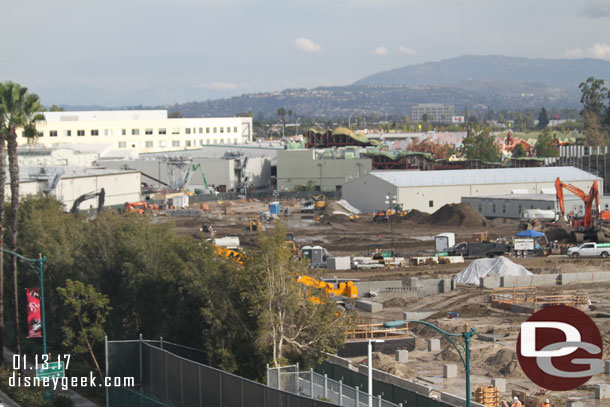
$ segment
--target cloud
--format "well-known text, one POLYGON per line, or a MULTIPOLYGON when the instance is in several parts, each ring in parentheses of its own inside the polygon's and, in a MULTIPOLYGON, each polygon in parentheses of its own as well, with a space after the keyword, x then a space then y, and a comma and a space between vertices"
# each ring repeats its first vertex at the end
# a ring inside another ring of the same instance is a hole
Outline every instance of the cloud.
POLYGON ((318 44, 307 38, 303 37, 298 37, 300 38, 295 39, 294 43, 296 47, 300 52, 307 53, 313 53, 321 51, 322 49, 321 45, 318 44))
POLYGON ((417 54, 417 51, 413 49, 408 48, 404 46, 400 46, 398 50, 398 52, 402 54, 413 55, 417 54))
POLYGON ((587 57, 597 59, 610 60, 610 46, 606 43, 595 43, 591 48, 585 49, 578 48, 567 50, 564 54, 565 57, 570 58, 582 58, 587 57))
POLYGON ((210 83, 201 83, 195 86, 204 89, 215 90, 220 91, 231 90, 235 90, 241 88, 246 88, 248 85, 241 83, 240 84, 229 82, 223 82, 215 81, 210 83))
POLYGON ((610 0, 586 0, 583 9, 581 10, 582 14, 586 16, 595 18, 606 17, 610 17, 610 0))
POLYGON ((388 53, 388 49, 387 48, 383 46, 378 46, 373 52, 374 54, 379 55, 385 55, 388 53))

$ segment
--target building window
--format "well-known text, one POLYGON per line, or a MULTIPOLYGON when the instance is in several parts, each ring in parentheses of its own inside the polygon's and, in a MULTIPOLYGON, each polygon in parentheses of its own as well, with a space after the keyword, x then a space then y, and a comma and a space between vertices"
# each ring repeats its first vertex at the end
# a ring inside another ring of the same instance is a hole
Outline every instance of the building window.
POLYGON ((165 128, 161 128, 158 130, 158 134, 160 135, 164 135, 166 134, 166 130, 165 128))
POLYGON ((203 133, 203 129, 201 126, 199 129, 199 134, 202 134, 203 133))
POLYGON ((139 136, 139 129, 132 129, 131 131, 131 135, 137 136, 138 134, 139 136))
POLYGON ((107 136, 112 136, 112 129, 105 129, 104 131, 104 135, 107 136))
POLYGON ((216 144, 218 144, 218 140, 216 139, 214 139, 213 143, 216 144))
POLYGON ((151 128, 146 128, 145 131, 145 135, 152 135, 153 133, 153 129, 151 128))
POLYGON ((127 134, 127 130, 125 129, 121 129, 121 135, 126 136, 127 134))
POLYGON ((91 132, 91 136, 97 136, 99 135, 99 131, 96 129, 92 129, 91 132))
POLYGON ((85 130, 77 130, 77 136, 85 136, 85 130))
POLYGON ((522 209, 522 205, 520 204, 519 203, 518 208, 519 214, 521 214, 522 209))
POLYGON ((482 206, 483 205, 479 204, 478 209, 478 210, 481 214, 482 210, 482 206))
POLYGON ((126 142, 122 141, 118 143, 118 147, 121 148, 126 148, 126 142))
POLYGON ((238 129, 236 125, 234 128, 234 133, 237 133, 238 131, 238 129))
POLYGON ((145 147, 148 148, 152 148, 153 146, 153 141, 146 141, 145 143, 145 147))
POLYGON ((220 133, 224 133, 224 127, 220 127, 220 133))
POLYGON ((217 133, 217 129, 215 126, 213 129, 213 133, 217 133))
POLYGON ((167 144, 165 140, 161 140, 160 142, 159 140, 159 147, 166 147, 167 144))
POLYGON ((492 212, 495 213, 496 213, 496 206, 495 202, 492 206, 492 212))
POLYGON ((433 200, 430 200, 429 203, 429 207, 433 207, 434 205, 434 204, 433 200))
POLYGON ((210 132, 210 127, 206 127, 206 133, 209 134, 210 132))
POLYGON ((66 137, 70 137, 71 135, 71 130, 64 130, 64 136, 66 137))
POLYGON ((172 143, 172 147, 179 147, 180 145, 180 141, 178 140, 173 140, 172 143))
POLYGON ((191 129, 189 128, 185 128, 185 134, 191 134, 191 129))
POLYGON ((185 147, 191 147, 191 142, 190 140, 186 140, 185 143, 185 147))
POLYGON ((179 128, 172 128, 172 134, 180 134, 179 128))
POLYGON ((227 131, 226 129, 227 133, 229 133, 231 132, 231 128, 229 127, 227 127, 227 131))
POLYGON ((52 137, 57 137, 58 133, 57 134, 57 130, 50 130, 49 132, 49 136, 52 137))
POLYGON ((44 132, 38 132, 38 136, 39 138, 44 136, 44 132))
MULTIPOLYGON (((200 139, 202 140, 199 140, 199 142, 200 146, 204 146, 204 140, 200 139)), ((607 208, 607 205, 606 206, 607 208)))

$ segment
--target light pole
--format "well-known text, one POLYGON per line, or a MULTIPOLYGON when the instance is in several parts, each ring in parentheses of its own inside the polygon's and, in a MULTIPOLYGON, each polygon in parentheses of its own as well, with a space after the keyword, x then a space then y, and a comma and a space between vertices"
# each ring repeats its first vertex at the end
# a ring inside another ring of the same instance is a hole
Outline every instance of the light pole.
MULTIPOLYGON (((393 207, 395 207, 397 200, 397 196, 395 195, 390 195, 390 192, 386 197, 385 203, 389 206, 388 210, 392 210, 393 207)), ((393 226, 393 214, 388 217, 390 218, 391 232, 391 247, 392 255, 393 259, 395 257, 394 250, 393 226)))
MULTIPOLYGON (((461 334, 450 333, 443 330, 428 322, 416 320, 407 320, 401 322, 408 323, 419 323, 434 329, 446 338, 456 350, 465 368, 466 392, 466 407, 471 407, 470 374, 470 339, 475 333, 475 329, 473 328, 468 329, 468 325, 465 325, 464 330, 461 334), (457 337, 464 337, 464 345, 457 343, 451 339, 457 337)), ((401 321, 393 321, 393 327, 397 326, 395 324, 401 321)))
POLYGON ((368 406, 373 407, 373 385, 372 364, 372 343, 383 343, 385 340, 375 339, 369 339, 368 342, 368 406))
POLYGON ((319 162, 321 163, 316 164, 319 166, 319 182, 320 192, 322 192, 322 171, 323 163, 319 162))
MULTIPOLYGON (((43 355, 47 355, 46 325, 45 320, 44 290, 43 275, 43 264, 47 257, 43 257, 40 253, 38 259, 30 259, 9 250, 5 249, 0 249, 1 251, 15 256, 26 262, 27 265, 39 274, 40 282, 41 308, 42 339, 43 343, 43 355)), ((51 390, 47 388, 45 391, 45 399, 50 400, 52 395, 51 390)), ((19 335, 18 331, 15 335, 19 335)))

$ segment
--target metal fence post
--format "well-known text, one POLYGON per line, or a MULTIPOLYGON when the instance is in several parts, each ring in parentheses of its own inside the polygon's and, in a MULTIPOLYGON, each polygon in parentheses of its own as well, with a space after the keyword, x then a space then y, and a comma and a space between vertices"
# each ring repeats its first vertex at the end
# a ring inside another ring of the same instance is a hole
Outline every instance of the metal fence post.
POLYGON ((359 386, 356 386, 355 389, 356 392, 355 397, 355 407, 360 407, 359 404, 359 397, 360 393, 359 386))
MULTIPOLYGON (((104 337, 105 361, 105 374, 107 378, 108 376, 109 369, 108 362, 109 358, 108 357, 108 338, 106 334, 104 337)), ((109 407, 109 387, 106 387, 105 391, 106 395, 106 407, 109 407)))
POLYGON ((295 384, 295 394, 299 395, 300 394, 299 387, 299 364, 297 361, 296 365, 295 384))
POLYGON ((269 364, 266 364, 266 375, 267 379, 266 380, 267 386, 269 386, 271 385, 270 380, 270 375, 269 364))
POLYGON ((160 340, 160 348, 163 349, 163 342, 164 344, 163 339, 163 338, 161 335, 160 340))
POLYGON ((399 407, 403 407, 403 403, 399 403, 398 406, 399 407))
POLYGON ((310 368, 310 392, 311 398, 314 398, 314 375, 313 368, 310 368))
POLYGON ((324 398, 327 399, 328 397, 328 379, 327 374, 324 374, 324 398))
POLYGON ((381 395, 376 396, 378 397, 378 407, 381 407, 382 403, 381 395))
POLYGON ((140 385, 142 385, 142 376, 143 372, 142 371, 143 367, 142 360, 142 340, 143 338, 141 332, 139 335, 139 377, 140 385))
POLYGON ((343 395, 343 385, 342 380, 339 380, 339 406, 343 406, 343 399, 342 401, 343 395))

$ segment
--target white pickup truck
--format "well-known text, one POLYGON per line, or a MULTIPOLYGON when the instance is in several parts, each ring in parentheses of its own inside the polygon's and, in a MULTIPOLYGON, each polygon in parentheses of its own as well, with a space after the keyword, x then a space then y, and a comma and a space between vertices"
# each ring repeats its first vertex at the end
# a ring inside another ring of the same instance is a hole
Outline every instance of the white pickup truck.
POLYGON ((574 258, 581 256, 594 257, 600 256, 601 257, 606 258, 610 256, 610 243, 603 243, 599 244, 595 243, 585 243, 578 247, 574 247, 568 248, 567 253, 569 257, 574 258))

